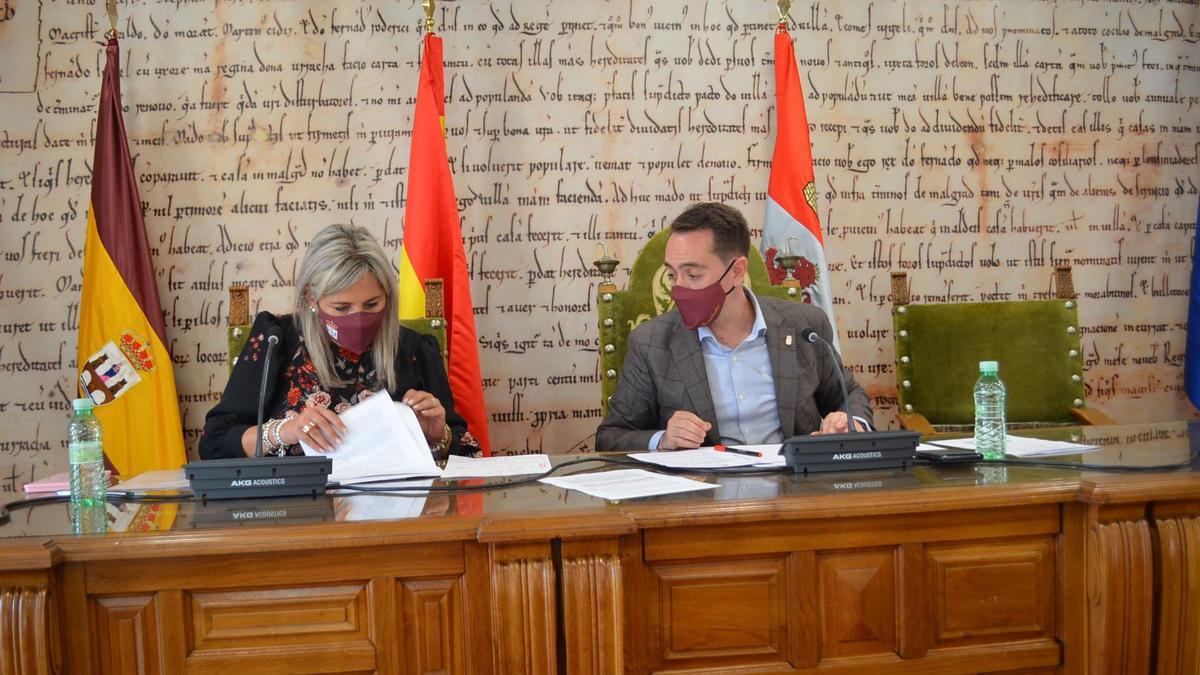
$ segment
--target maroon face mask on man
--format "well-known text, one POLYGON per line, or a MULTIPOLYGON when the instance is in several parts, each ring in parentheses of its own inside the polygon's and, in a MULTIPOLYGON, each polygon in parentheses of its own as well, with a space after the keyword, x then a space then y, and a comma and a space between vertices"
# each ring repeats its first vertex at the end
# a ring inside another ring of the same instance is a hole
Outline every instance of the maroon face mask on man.
POLYGON ((720 283, 728 273, 736 259, 731 261, 719 279, 711 285, 698 289, 685 288, 676 284, 672 289, 671 294, 680 312, 683 323, 689 329, 696 329, 702 326, 706 326, 718 318, 723 308, 726 298, 737 286, 732 287, 727 291, 721 288, 720 283))
POLYGON ((360 312, 338 316, 331 315, 318 308, 318 314, 328 335, 335 343, 356 354, 361 354, 367 350, 373 342, 381 327, 384 316, 384 311, 370 312, 360 312))

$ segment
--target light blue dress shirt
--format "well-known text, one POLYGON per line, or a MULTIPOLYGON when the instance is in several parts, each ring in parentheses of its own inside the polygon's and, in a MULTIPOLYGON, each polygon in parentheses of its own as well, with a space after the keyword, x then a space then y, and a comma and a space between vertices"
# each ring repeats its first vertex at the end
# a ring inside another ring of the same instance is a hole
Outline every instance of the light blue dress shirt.
MULTIPOLYGON (((728 445, 780 444, 784 438, 778 411, 775 387, 766 336, 767 328, 761 309, 753 293, 747 293, 755 312, 755 321, 747 337, 732 349, 721 344, 706 325, 696 330, 701 346, 711 396, 722 443, 728 445)), ((651 449, 657 449, 665 430, 651 437, 649 445, 651 449)))

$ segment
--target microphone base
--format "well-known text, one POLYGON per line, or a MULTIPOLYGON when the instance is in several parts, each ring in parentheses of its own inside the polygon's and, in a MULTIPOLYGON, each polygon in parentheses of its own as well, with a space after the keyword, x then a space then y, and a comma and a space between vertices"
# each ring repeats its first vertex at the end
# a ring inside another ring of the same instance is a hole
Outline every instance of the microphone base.
POLYGON ((316 496, 324 493, 332 467, 332 459, 321 456, 271 457, 193 461, 183 467, 196 501, 296 496, 316 496))
POLYGON ((895 468, 903 468, 913 463, 920 434, 914 431, 871 431, 821 435, 795 436, 784 441, 782 451, 787 465, 796 473, 813 473, 895 468))

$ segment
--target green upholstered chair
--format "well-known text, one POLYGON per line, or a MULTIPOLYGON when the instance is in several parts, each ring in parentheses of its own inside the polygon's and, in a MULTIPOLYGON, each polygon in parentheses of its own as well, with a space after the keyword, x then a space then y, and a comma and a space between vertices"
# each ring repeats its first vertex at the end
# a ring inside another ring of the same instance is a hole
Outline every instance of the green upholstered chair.
MULTIPOLYGON (((616 389, 625 356, 628 336, 634 327, 671 309, 674 305, 664 263, 666 242, 670 234, 670 229, 661 231, 649 239, 636 258, 631 269, 628 289, 621 291, 611 280, 611 275, 620 263, 606 255, 594 263, 606 277, 599 287, 597 308, 599 316, 601 397, 602 408, 606 413, 608 400, 616 389)), ((785 281, 783 285, 771 285, 768 270, 759 252, 752 247, 749 256, 748 278, 751 289, 758 295, 802 301, 801 287, 793 280, 785 281)))
POLYGON ((999 373, 1007 388, 1006 409, 1010 428, 1079 424, 1114 424, 1105 414, 1086 406, 1077 301, 1074 292, 1070 266, 1061 265, 1055 271, 1056 298, 1040 300, 925 304, 912 304, 906 273, 892 272, 893 318, 900 425, 927 434, 970 431, 974 421, 973 385, 978 377, 978 363, 983 360, 999 361, 999 373))
MULTIPOLYGON (((230 303, 227 331, 228 357, 228 367, 231 372, 249 336, 251 325, 251 318, 249 312, 249 293, 246 285, 234 284, 229 287, 230 303)), ((421 319, 401 320, 402 325, 421 333, 432 335, 437 338, 444 364, 447 360, 446 341, 447 328, 444 313, 444 298, 443 281, 439 279, 428 279, 426 283, 426 317, 421 319)))

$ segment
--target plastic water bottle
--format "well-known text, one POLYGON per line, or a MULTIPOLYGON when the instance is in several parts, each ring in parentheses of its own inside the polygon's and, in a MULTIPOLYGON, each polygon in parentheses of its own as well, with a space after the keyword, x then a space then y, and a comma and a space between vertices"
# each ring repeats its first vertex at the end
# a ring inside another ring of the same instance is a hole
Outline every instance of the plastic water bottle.
POLYGON ((107 485, 103 449, 102 426, 93 413, 93 402, 88 397, 73 400, 74 415, 69 426, 70 496, 73 507, 103 507, 106 499, 107 485))
POLYGON ((994 361, 980 361, 980 375, 974 387, 975 419, 974 429, 976 450, 986 459, 1003 459, 1005 455, 1006 417, 1005 407, 1006 399, 1005 386, 998 376, 998 363, 994 361))

